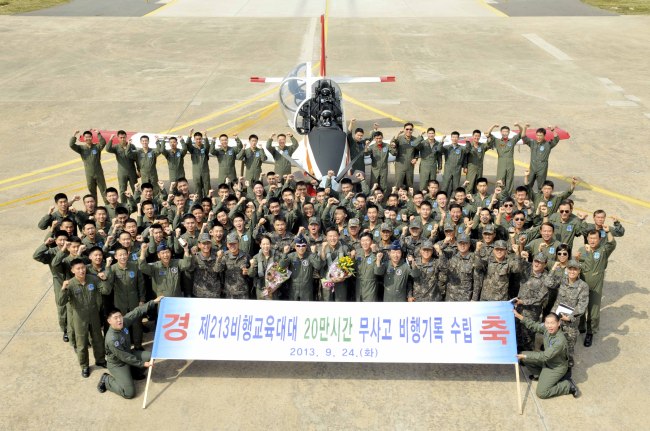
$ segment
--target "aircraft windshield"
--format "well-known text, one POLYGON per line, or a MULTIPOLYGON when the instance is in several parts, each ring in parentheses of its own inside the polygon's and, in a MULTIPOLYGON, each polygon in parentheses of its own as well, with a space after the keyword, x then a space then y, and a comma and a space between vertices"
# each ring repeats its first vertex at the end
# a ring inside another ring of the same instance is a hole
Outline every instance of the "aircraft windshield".
POLYGON ((301 63, 290 72, 280 86, 279 94, 280 104, 284 115, 289 123, 293 122, 294 116, 300 105, 306 98, 306 86, 305 79, 306 63, 301 63))

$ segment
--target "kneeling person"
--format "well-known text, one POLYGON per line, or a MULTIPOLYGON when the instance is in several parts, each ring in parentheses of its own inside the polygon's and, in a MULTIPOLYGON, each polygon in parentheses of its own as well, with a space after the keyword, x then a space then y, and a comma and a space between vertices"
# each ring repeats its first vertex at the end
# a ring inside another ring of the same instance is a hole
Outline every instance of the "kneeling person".
POLYGON ((535 376, 539 376, 539 382, 537 387, 536 394, 539 398, 544 399, 562 395, 571 394, 576 398, 580 396, 580 392, 575 383, 566 375, 569 369, 568 360, 568 343, 564 334, 560 329, 560 320, 557 314, 551 313, 547 315, 543 324, 524 317, 513 308, 514 315, 528 328, 538 333, 544 334, 544 351, 538 352, 525 351, 516 355, 530 371, 535 376))
POLYGON ((107 389, 127 399, 135 397, 135 387, 132 372, 132 367, 139 368, 151 368, 151 352, 131 349, 131 337, 127 328, 144 316, 159 303, 163 296, 159 297, 140 306, 123 316, 119 309, 112 309, 107 314, 107 320, 110 326, 106 334, 105 343, 106 355, 110 374, 104 373, 101 378, 97 387, 100 393, 104 393, 107 389))

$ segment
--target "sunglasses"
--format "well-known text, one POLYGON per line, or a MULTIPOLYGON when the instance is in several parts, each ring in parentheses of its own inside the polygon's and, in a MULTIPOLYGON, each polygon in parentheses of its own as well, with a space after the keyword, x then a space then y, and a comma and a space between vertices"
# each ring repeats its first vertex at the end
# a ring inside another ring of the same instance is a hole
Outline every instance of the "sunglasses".
POLYGON ((502 206, 507 207, 513 207, 513 204, 505 204, 502 206))
POLYGON ((564 256, 568 255, 568 252, 557 252, 557 255, 560 256, 564 256))
POLYGON ((410 131, 414 129, 412 128, 405 128, 406 131, 410 131))
POLYGON ((305 244, 296 244, 296 247, 301 248, 307 247, 307 245, 305 244))
POLYGON ((522 218, 514 218, 514 221, 523 221, 526 219, 522 218))
POLYGON ((569 210, 559 210, 560 213, 568 213, 571 211, 569 210))

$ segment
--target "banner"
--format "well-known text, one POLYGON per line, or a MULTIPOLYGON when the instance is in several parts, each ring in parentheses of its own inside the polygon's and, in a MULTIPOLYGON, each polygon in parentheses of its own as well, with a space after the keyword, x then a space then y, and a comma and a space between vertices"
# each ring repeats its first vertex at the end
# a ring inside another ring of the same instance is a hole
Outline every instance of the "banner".
POLYGON ((160 305, 152 355, 156 359, 238 360, 243 361, 376 362, 391 363, 443 363, 516 364, 516 342, 513 307, 510 302, 463 302, 365 303, 311 302, 177 298, 164 298, 160 305))

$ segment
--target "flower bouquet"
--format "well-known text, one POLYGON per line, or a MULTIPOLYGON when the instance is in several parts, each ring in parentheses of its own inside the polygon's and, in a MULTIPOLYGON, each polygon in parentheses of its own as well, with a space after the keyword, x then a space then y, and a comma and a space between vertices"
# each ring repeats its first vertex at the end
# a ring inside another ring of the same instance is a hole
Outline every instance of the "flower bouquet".
POLYGON ((354 260, 348 256, 343 256, 331 264, 326 277, 323 281, 323 287, 327 288, 334 292, 336 283, 339 283, 343 281, 354 274, 354 260))
POLYGON ((264 296, 268 297, 272 295, 282 284, 290 278, 292 272, 288 268, 283 266, 278 262, 273 262, 267 269, 265 275, 265 283, 264 296))

